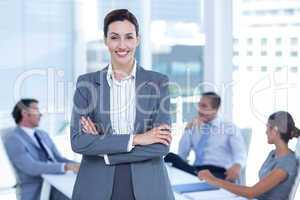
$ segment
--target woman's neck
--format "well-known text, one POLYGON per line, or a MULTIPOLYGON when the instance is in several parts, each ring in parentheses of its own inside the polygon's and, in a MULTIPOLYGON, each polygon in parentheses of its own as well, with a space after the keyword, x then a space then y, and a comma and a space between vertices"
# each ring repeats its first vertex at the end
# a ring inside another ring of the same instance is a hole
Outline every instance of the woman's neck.
POLYGON ((134 64, 134 58, 133 60, 129 62, 129 63, 125 65, 121 65, 116 63, 112 61, 112 68, 114 75, 114 76, 123 78, 129 75, 132 71, 134 64))
POLYGON ((276 156, 279 157, 283 156, 289 153, 290 151, 287 143, 286 143, 282 141, 278 142, 280 143, 275 144, 276 150, 275 148, 276 156))

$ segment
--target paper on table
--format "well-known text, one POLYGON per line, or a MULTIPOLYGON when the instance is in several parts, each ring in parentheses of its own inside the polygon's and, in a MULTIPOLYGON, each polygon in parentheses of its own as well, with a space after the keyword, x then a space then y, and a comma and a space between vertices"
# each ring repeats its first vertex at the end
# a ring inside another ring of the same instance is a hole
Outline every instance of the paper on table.
POLYGON ((219 190, 219 188, 217 187, 204 182, 195 183, 183 184, 173 185, 173 190, 179 193, 187 193, 203 191, 219 190))
POLYGON ((173 185, 181 184, 198 183, 202 182, 204 181, 199 181, 201 180, 197 177, 188 173, 170 166, 166 165, 166 166, 170 180, 172 186, 173 185))
POLYGON ((225 190, 221 189, 219 190, 209 191, 195 192, 183 194, 183 196, 184 196, 190 199, 197 200, 246 200, 245 198, 239 197, 236 195, 225 190))

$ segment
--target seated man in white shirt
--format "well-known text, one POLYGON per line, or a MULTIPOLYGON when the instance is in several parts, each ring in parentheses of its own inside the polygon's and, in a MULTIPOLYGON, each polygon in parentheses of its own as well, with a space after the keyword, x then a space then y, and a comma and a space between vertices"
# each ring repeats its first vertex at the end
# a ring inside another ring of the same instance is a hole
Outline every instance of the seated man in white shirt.
MULTIPOLYGON (((63 174, 68 171, 78 172, 79 168, 79 164, 65 158, 61 155, 46 132, 36 128, 39 124, 41 116, 38 106, 38 101, 34 99, 21 99, 15 106, 13 110, 12 115, 17 125, 15 129, 10 133, 7 136, 5 140, 5 146, 9 157, 15 169, 19 179, 19 184, 21 192, 21 200, 36 200, 40 199, 41 187, 43 181, 41 175, 44 174, 63 174)), ((68 198, 54 188, 51 188, 50 200, 63 200, 68 198)))
POLYGON ((221 120, 217 115, 221 102, 221 98, 215 92, 207 92, 202 94, 202 96, 198 105, 198 116, 194 118, 194 120, 186 126, 182 137, 179 144, 178 155, 170 152, 165 158, 165 162, 171 162, 173 166, 192 174, 197 175, 197 172, 204 169, 207 169, 217 177, 223 179, 230 181, 234 181, 239 178, 241 169, 245 165, 246 157, 246 147, 242 136, 238 128, 234 124, 221 120), (188 165, 187 158, 191 150, 195 151, 196 158, 193 165, 188 165))

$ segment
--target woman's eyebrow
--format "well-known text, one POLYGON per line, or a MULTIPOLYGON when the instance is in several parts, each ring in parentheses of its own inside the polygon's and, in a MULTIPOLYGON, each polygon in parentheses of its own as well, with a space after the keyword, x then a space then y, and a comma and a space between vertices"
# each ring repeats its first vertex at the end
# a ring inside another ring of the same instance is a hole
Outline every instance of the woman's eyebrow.
POLYGON ((112 32, 108 35, 120 35, 118 33, 112 32))
MULTIPOLYGON (((109 35, 121 35, 118 33, 114 32, 110 32, 109 35)), ((129 33, 125 33, 125 35, 133 35, 135 33, 130 32, 129 33)))

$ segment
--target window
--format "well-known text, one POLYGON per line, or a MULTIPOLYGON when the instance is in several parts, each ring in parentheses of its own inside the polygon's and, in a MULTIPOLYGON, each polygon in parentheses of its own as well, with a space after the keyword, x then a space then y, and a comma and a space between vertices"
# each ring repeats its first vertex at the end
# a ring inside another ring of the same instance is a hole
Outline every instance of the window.
POLYGON ((262 66, 261 68, 261 72, 267 72, 268 69, 267 66, 262 66))
POLYGON ((233 44, 235 45, 239 44, 239 40, 236 38, 233 39, 233 44))
POLYGON ((247 66, 247 71, 251 71, 249 72, 253 71, 253 66, 247 66))
POLYGON ((296 37, 292 37, 290 40, 290 44, 293 45, 297 45, 298 43, 298 38, 296 37))
POLYGON ((281 57, 282 56, 282 52, 280 51, 276 51, 275 54, 276 57, 281 57))
MULTIPOLYGON (((170 89, 171 101, 173 106, 172 115, 172 123, 179 122, 180 118, 185 122, 190 121, 192 116, 194 116, 196 109, 192 110, 191 108, 195 108, 192 102, 186 102, 188 98, 201 93, 202 89, 200 83, 203 83, 203 53, 205 45, 205 34, 201 28, 202 16, 199 10, 203 4, 202 0, 189 0, 179 6, 178 1, 174 0, 163 1, 157 0, 151 0, 151 39, 152 69, 155 71, 161 72, 168 75, 170 80, 171 85, 170 89), (182 110, 180 114, 173 112, 177 108, 182 106, 182 110), (181 96, 183 100, 182 105, 175 101, 181 96)), ((236 39, 233 39, 233 44, 238 44, 240 40, 236 39)), ((238 54, 238 52, 233 52, 233 54, 238 54)))
POLYGON ((291 51, 290 54, 291 57, 298 57, 298 52, 296 51, 291 51))
POLYGON ((249 16, 253 15, 253 12, 251 11, 243 11, 243 15, 245 16, 249 16))
MULTIPOLYGON (((37 98, 43 115, 40 128, 48 131, 54 137, 61 125, 62 121, 69 118, 72 99, 75 73, 76 69, 75 64, 83 68, 78 58, 87 52, 81 52, 85 44, 73 43, 76 41, 74 27, 75 29, 74 1, 53 1, 49 0, 37 1, 9 1, 5 0, 0 2, 0 18, 2 19, 0 25, 0 34, 1 38, 10 38, 5 42, 1 41, 0 53, 1 57, 0 64, 0 71, 1 75, 0 85, 1 95, 0 114, 1 122, 0 129, 13 125, 13 121, 10 112, 17 100, 22 97, 30 97, 37 98), (14 88, 19 81, 18 94, 14 96, 14 88)), ((0 195, 0 199, 15 199, 14 188, 10 191, 5 191, 14 179, 9 172, 9 168, 2 162, 3 153, 1 148, 0 171, 0 183, 1 187, 0 195)), ((76 37, 81 38, 80 33, 76 31, 76 37)))
POLYGON ((285 9, 284 12, 285 15, 294 15, 295 11, 295 9, 285 9))
POLYGON ((267 56, 267 51, 261 51, 261 56, 267 56))
POLYGON ((233 54, 233 56, 239 56, 239 52, 238 51, 234 51, 233 54))
POLYGON ((275 16, 279 14, 279 10, 275 9, 274 10, 270 10, 269 12, 271 16, 272 15, 275 16))
POLYGON ((263 10, 257 10, 256 13, 256 15, 261 16, 265 16, 267 13, 267 11, 263 10))
POLYGON ((297 73, 298 71, 298 67, 296 66, 292 67, 291 66, 290 71, 293 73, 297 73))
POLYGON ((275 42, 276 40, 276 45, 281 45, 282 43, 282 38, 276 38, 275 42))
POLYGON ((261 41, 261 45, 266 45, 267 43, 267 38, 262 38, 261 41))
POLYGON ((247 41, 248 46, 249 45, 253 44, 253 38, 248 38, 247 41))

